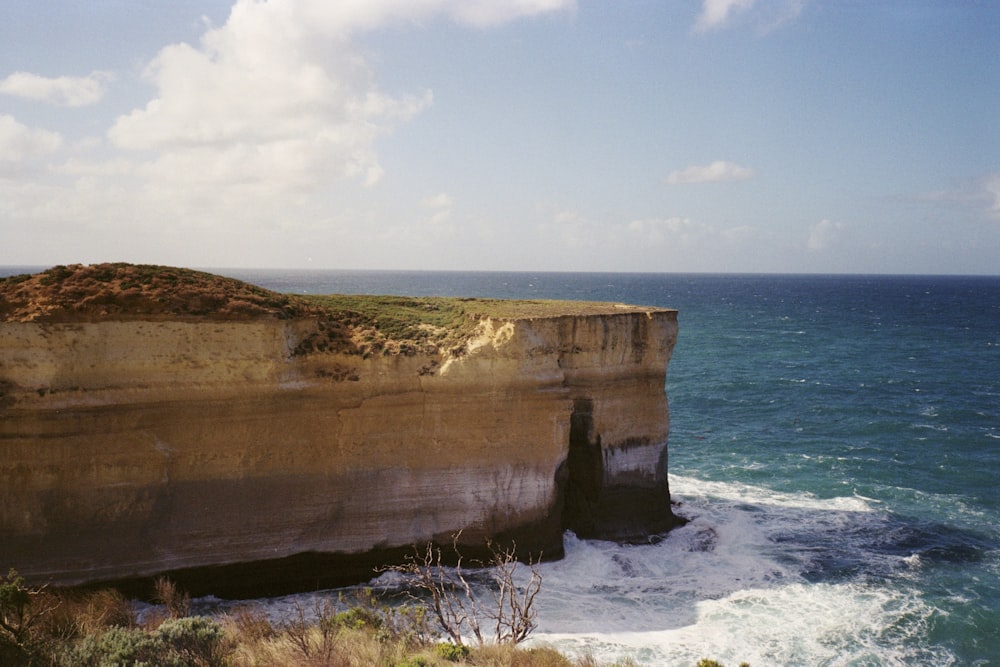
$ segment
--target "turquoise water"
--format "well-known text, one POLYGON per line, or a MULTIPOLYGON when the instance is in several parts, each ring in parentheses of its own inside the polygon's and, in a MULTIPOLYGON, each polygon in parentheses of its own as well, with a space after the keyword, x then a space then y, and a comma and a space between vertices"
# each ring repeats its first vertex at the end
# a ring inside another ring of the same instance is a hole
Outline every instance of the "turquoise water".
MULTIPOLYGON (((679 308, 680 334, 667 381, 671 410, 670 461, 672 495, 690 523, 656 545, 625 547, 566 536, 567 558, 541 566, 544 579, 535 640, 608 661, 630 656, 642 665, 690 667, 703 656, 729 664, 857 666, 868 665, 1000 665, 1000 322, 1000 278, 589 274, 219 271, 270 288, 291 292, 360 293, 609 300, 679 308)), ((281 599, 266 602, 279 613, 294 602, 281 599)))
POLYGON ((567 559, 545 565, 537 640, 607 660, 631 657, 646 665, 690 665, 706 655, 733 664, 745 659, 753 665, 1000 665, 1000 282, 1000 278, 335 272, 231 274, 286 291, 428 294, 611 300, 679 308, 680 334, 667 381, 671 404, 670 469, 673 496, 691 522, 657 545, 627 547, 566 537, 567 559))

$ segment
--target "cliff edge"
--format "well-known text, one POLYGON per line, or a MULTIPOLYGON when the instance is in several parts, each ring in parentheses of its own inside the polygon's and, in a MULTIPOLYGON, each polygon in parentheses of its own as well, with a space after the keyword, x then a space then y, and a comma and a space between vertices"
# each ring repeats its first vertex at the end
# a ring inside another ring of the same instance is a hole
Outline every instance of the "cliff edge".
POLYGON ((666 473, 669 416, 664 382, 677 331, 676 311, 599 303, 340 296, 306 297, 279 294, 223 277, 182 269, 116 264, 58 267, 43 273, 0 280, 0 568, 14 567, 30 580, 65 585, 136 579, 167 573, 193 591, 240 595, 366 580, 375 566, 393 562, 427 540, 447 545, 461 531, 460 547, 472 554, 487 539, 515 543, 520 553, 559 557, 565 529, 587 538, 645 541, 680 522, 671 512, 666 473))

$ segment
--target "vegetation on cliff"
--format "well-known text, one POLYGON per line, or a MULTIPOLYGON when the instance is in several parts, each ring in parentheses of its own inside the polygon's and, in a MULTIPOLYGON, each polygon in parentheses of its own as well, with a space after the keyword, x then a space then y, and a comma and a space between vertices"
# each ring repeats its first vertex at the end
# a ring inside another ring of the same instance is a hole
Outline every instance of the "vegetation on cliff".
POLYGON ((161 266, 116 264, 57 266, 40 273, 0 278, 0 319, 11 321, 71 322, 104 319, 152 319, 182 317, 208 317, 225 320, 270 317, 288 318, 305 314, 303 307, 289 297, 236 280, 198 271, 161 266))
POLYGON ((364 354, 444 350, 458 352, 483 317, 513 319, 616 312, 630 307, 605 303, 429 297, 334 295, 321 296, 281 294, 231 278, 194 270, 164 266, 116 263, 108 264, 57 266, 40 273, 0 278, 0 321, 27 322, 87 322, 111 320, 193 320, 244 321, 264 318, 291 319, 315 318, 321 331, 301 342, 297 354, 328 351, 364 354))

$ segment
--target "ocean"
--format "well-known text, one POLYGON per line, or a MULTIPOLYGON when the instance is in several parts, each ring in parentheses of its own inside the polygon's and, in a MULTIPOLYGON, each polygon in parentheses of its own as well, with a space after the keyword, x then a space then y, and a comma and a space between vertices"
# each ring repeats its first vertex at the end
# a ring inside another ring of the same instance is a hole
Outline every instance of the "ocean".
MULTIPOLYGON (((626 546, 565 536, 566 558, 540 565, 544 585, 538 599, 538 628, 530 640, 607 662, 629 658, 644 666, 691 667, 703 656, 731 665, 773 666, 1000 665, 1000 277, 838 276, 219 270, 277 291, 607 300, 679 309, 680 331, 667 379, 671 416, 669 469, 672 496, 690 522, 655 545, 626 546)), ((278 613, 302 597, 261 601, 278 613)))

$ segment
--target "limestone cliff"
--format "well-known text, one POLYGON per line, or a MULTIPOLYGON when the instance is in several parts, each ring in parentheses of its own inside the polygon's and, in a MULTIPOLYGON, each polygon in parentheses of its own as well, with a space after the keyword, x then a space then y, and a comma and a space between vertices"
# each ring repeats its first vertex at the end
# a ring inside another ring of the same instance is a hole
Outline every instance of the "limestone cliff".
POLYGON ((462 335, 424 324, 436 337, 394 346, 359 333, 358 317, 251 288, 254 299, 191 297, 208 304, 200 313, 140 289, 125 299, 118 283, 116 289, 83 308, 84 297, 40 299, 22 284, 0 287, 0 429, 0 568, 14 567, 29 579, 64 584, 119 580, 168 572, 198 590, 239 591, 239 577, 318 585, 360 578, 419 542, 448 543, 456 532, 471 550, 488 538, 515 541, 521 551, 558 557, 565 528, 595 539, 642 540, 675 526, 666 479, 668 415, 664 378, 677 332, 675 311, 606 304, 501 304, 463 300, 462 335))

